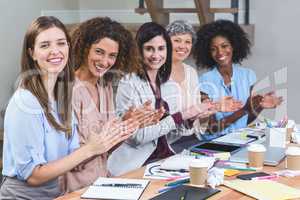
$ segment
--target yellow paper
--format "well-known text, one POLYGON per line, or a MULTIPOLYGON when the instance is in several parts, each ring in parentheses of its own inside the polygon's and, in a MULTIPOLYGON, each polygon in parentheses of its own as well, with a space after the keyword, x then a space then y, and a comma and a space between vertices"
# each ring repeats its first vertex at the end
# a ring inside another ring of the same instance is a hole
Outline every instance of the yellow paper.
POLYGON ((250 196, 251 196, 257 199, 266 200, 280 200, 291 199, 300 198, 300 190, 291 187, 271 180, 250 180, 252 181, 246 180, 233 180, 231 181, 224 181, 224 185, 231 188, 250 196))
POLYGON ((227 169, 224 171, 224 175, 227 176, 233 176, 238 174, 241 172, 238 170, 231 169, 227 169))

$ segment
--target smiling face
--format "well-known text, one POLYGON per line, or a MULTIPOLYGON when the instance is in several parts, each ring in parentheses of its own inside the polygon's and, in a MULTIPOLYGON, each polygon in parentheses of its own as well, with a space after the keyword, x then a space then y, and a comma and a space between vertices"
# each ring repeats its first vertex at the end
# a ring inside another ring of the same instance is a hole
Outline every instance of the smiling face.
POLYGON ((115 41, 109 38, 105 37, 98 42, 94 44, 92 44, 89 50, 87 58, 87 66, 91 74, 95 77, 99 78, 103 76, 115 63, 118 55, 119 49, 119 44, 115 41))
POLYGON ((210 48, 211 55, 214 60, 219 66, 220 67, 227 67, 232 65, 233 48, 231 44, 228 39, 222 36, 217 36, 212 40, 210 48))
POLYGON ((37 35, 33 49, 30 49, 31 54, 33 59, 38 65, 42 72, 47 74, 51 73, 53 75, 58 75, 65 67, 68 60, 69 52, 69 48, 65 33, 60 29, 56 27, 52 27, 41 32, 37 35))
POLYGON ((161 36, 159 35, 144 43, 143 46, 143 60, 147 67, 147 70, 153 70, 158 71, 162 65, 166 62, 167 54, 167 47, 165 39, 161 36))
POLYGON ((171 36, 172 46, 172 56, 173 61, 178 61, 182 62, 190 55, 192 47, 192 35, 188 33, 184 34, 180 34, 171 36))

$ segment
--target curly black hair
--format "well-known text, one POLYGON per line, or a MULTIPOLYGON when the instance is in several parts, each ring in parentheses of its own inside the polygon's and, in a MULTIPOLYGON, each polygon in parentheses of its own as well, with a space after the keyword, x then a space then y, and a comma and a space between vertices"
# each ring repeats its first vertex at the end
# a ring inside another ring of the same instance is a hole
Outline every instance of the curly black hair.
POLYGON ((119 44, 119 50, 116 62, 103 76, 105 82, 112 81, 115 75, 121 76, 127 73, 134 71, 140 68, 140 60, 136 43, 132 34, 124 26, 108 17, 95 17, 84 22, 74 29, 71 35, 72 51, 72 55, 74 59, 75 65, 75 70, 79 68, 86 61, 91 45, 97 43, 102 39, 107 37, 115 41, 119 44), (121 72, 121 74, 115 74, 115 70, 121 72))
POLYGON ((194 46, 193 55, 196 61, 196 66, 204 68, 213 68, 217 64, 212 57, 210 47, 212 41, 215 37, 220 36, 225 37, 230 43, 233 49, 233 53, 232 60, 233 63, 241 63, 243 59, 247 58, 250 53, 250 42, 247 35, 239 25, 232 22, 228 20, 218 20, 208 24, 203 25, 197 32, 197 38, 196 42, 194 46))

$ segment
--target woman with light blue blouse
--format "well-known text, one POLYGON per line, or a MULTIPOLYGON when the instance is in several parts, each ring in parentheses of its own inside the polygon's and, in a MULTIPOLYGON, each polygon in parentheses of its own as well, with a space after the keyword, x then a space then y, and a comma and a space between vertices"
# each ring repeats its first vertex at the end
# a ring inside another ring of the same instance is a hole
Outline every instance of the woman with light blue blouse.
MULTIPOLYGON (((176 20, 168 25, 166 29, 171 39, 172 43, 172 69, 170 77, 171 81, 178 86, 178 95, 180 100, 180 105, 182 110, 188 107, 197 101, 201 103, 201 96, 199 84, 197 71, 191 66, 185 63, 185 62, 190 55, 193 47, 193 45, 196 41, 196 35, 194 30, 191 24, 186 21, 180 20, 176 20)), ((207 122, 207 118, 205 119, 201 118, 194 121, 193 126, 195 130, 195 134, 188 137, 183 137, 175 143, 172 147, 177 150, 177 149, 188 148, 190 145, 198 143, 201 139, 201 135, 206 129, 207 122)), ((220 101, 216 102, 218 106, 217 108, 219 112, 231 112, 239 109, 243 106, 239 101, 235 101, 232 97, 224 96, 220 101)))
MULTIPOLYGON (((71 63, 69 56, 70 40, 65 27, 59 20, 54 17, 42 16, 33 21, 26 33, 23 46, 21 66, 21 72, 22 78, 19 87, 11 98, 6 111, 4 122, 3 172, 2 170, 3 177, 0 194, 0 199, 36 199, 43 200, 56 198, 61 194, 58 177, 64 174, 72 169, 82 162, 94 156, 101 154, 105 151, 100 136, 92 134, 85 145, 79 148, 76 120, 73 118, 71 108, 72 87, 74 79, 71 63)), ((134 121, 123 125, 129 128, 124 132, 116 131, 111 129, 107 130, 110 134, 110 137, 118 138, 124 135, 132 133, 136 127, 134 121)))
POLYGON ((218 112, 210 118, 207 134, 201 136, 207 141, 231 132, 237 129, 244 128, 255 119, 262 110, 266 108, 274 108, 282 103, 282 97, 277 97, 272 91, 263 95, 256 95, 252 94, 252 89, 256 81, 256 76, 253 70, 241 66, 241 62, 250 54, 250 43, 246 34, 239 25, 227 20, 219 20, 202 26, 197 33, 197 39, 194 50, 194 56, 196 63, 199 67, 210 70, 200 76, 200 89, 207 97, 213 100, 217 100, 225 96, 231 96, 235 99, 241 101, 244 105, 242 108, 234 112, 218 112))

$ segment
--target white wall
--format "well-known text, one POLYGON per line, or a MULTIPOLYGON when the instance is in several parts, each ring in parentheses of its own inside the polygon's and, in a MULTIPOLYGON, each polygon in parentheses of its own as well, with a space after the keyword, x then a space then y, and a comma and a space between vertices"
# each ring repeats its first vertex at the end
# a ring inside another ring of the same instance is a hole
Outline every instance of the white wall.
POLYGON ((285 103, 273 113, 277 119, 287 113, 290 118, 296 119, 297 122, 300 123, 300 111, 299 107, 300 97, 299 89, 300 71, 300 52, 299 48, 300 42, 300 28, 299 24, 300 14, 300 1, 296 0, 285 0, 284 2, 281 0, 251 0, 251 21, 255 23, 255 44, 252 50, 252 55, 245 63, 256 71, 257 75, 260 80, 269 78, 271 83, 269 88, 274 88, 280 94, 285 96, 285 103))
MULTIPOLYGON (((1 71, 0 76, 0 110, 3 110, 7 104, 10 97, 13 91, 13 87, 17 76, 20 71, 20 57, 22 44, 24 35, 27 28, 33 19, 41 15, 42 10, 53 9, 57 10, 62 9, 78 9, 78 2, 71 0, 21 0, 23 1, 15 0, 1 0, 0 3, 1 12, 0 23, 0 67, 1 71)), ((0 128, 2 128, 2 119, 0 116, 0 128)))

